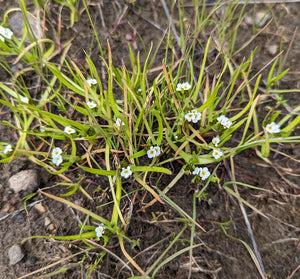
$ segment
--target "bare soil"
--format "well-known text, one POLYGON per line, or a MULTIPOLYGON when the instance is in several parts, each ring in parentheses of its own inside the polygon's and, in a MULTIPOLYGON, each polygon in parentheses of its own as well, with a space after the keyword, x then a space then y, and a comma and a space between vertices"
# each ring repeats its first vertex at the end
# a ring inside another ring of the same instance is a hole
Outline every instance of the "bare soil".
MULTIPOLYGON (((12 266, 9 265, 8 249, 28 236, 39 235, 70 235, 78 233, 78 225, 83 222, 85 216, 64 205, 39 194, 29 201, 28 214, 24 210, 22 199, 8 188, 8 179, 17 172, 28 169, 37 169, 41 174, 40 188, 55 195, 66 193, 69 189, 55 184, 62 180, 50 174, 29 162, 24 157, 0 166, 0 279, 18 278, 41 268, 40 272, 27 278, 34 278, 53 271, 63 266, 68 268, 66 272, 51 276, 50 278, 85 278, 90 265, 95 263, 96 256, 102 249, 68 258, 86 247, 81 241, 63 242, 47 239, 36 239, 25 242, 22 246, 25 256, 22 261, 12 266), (49 266, 63 259, 60 264, 49 266)), ((255 150, 247 150, 234 157, 236 180, 272 191, 271 193, 238 186, 241 197, 265 214, 266 219, 253 210, 246 208, 266 273, 273 279, 290 278, 300 278, 300 244, 299 240, 300 226, 299 145, 276 146, 278 152, 271 152, 270 165, 257 156, 255 150), (283 152, 298 160, 298 162, 279 153, 283 152)), ((192 251, 195 263, 191 266, 188 252, 180 255, 160 269, 154 278, 211 278, 226 279, 235 278, 252 279, 261 278, 254 263, 244 245, 239 241, 225 235, 219 223, 231 222, 226 226, 228 235, 246 242, 252 247, 252 243, 242 214, 238 202, 227 194, 222 185, 231 179, 224 164, 217 170, 222 182, 210 185, 206 191, 207 198, 197 201, 197 221, 207 231, 196 230, 195 242, 203 244, 192 251)), ((142 39, 148 51, 152 42, 156 47, 168 26, 168 22, 159 0, 144 1, 140 0, 133 5, 126 6, 123 1, 110 1, 104 0, 101 14, 96 0, 90 3, 91 15, 101 39, 102 46, 106 49, 106 40, 110 42, 115 65, 129 64, 128 43, 144 60, 146 51, 138 36, 142 39)), ((300 33, 296 32, 300 22, 300 2, 272 5, 265 4, 257 5, 249 4, 246 9, 247 15, 251 17, 259 11, 271 9, 272 20, 268 27, 245 49, 233 58, 238 63, 256 47, 257 51, 253 63, 255 70, 259 70, 271 60, 281 49, 285 51, 285 67, 290 67, 290 72, 280 84, 280 88, 299 88, 300 33), (274 55, 270 46, 278 46, 274 55)), ((153 198, 149 194, 139 191, 130 197, 133 207, 133 211, 127 233, 128 237, 139 242, 134 248, 126 242, 127 250, 145 271, 169 245, 174 235, 183 228, 183 224, 174 220, 180 216, 167 204, 157 203, 143 211, 143 206, 153 198)), ((85 51, 90 55, 101 72, 102 65, 95 40, 91 43, 92 33, 86 13, 83 12, 73 27, 69 27, 68 9, 64 8, 60 13, 59 6, 50 0, 48 18, 53 23, 48 28, 49 36, 55 37, 53 30, 57 29, 60 14, 62 21, 60 42, 64 42, 74 36, 68 56, 85 68, 85 51)), ((111 200, 106 179, 87 174, 82 184, 94 200, 88 200, 80 191, 67 199, 104 216, 110 216, 112 206, 102 207, 98 206, 111 200)), ((128 278, 132 275, 113 255, 114 253, 126 261, 120 249, 116 238, 112 238, 107 247, 113 254, 107 255, 92 273, 90 278, 128 278)), ((189 215, 193 214, 192 201, 194 192, 200 186, 191 183, 191 177, 187 174, 168 192, 168 197, 189 215)), ((170 165, 175 175, 159 177, 151 176, 150 181, 155 186, 159 178, 158 187, 162 189, 173 179, 182 166, 176 162, 170 165)), ((253 35, 253 25, 244 21, 237 38, 237 49, 253 35)), ((5 126, 0 125, 0 142, 15 142, 15 132, 5 126)), ((168 253, 170 256, 186 246, 190 238, 190 233, 184 233, 181 237, 182 241, 176 243, 168 253)), ((299 93, 285 94, 289 109, 299 105, 299 93)), ((0 19, 9 8, 17 7, 17 1, 0 1, 0 19)), ((0 107, 0 120, 13 121, 13 117, 6 108, 0 107)), ((128 193, 140 187, 135 181, 131 180, 122 186, 128 193)), ((154 62, 153 67, 160 67, 164 54, 163 44, 154 62)), ((80 174, 75 168, 64 174, 76 183, 80 174)), ((263 119, 268 110, 266 104, 262 104, 258 109, 259 117, 263 119)), ((129 202, 124 199, 121 205, 123 212, 129 214, 129 202)), ((10 77, 0 68, 2 82, 10 77)), ((283 116, 288 113, 286 107, 279 106, 283 116)), ((216 54, 214 46, 210 53, 212 60, 216 54)), ((201 53, 198 60, 194 59, 195 66, 200 65, 201 53)), ((32 1, 27 1, 31 10, 33 6, 32 1)), ((33 85, 36 77, 31 77, 33 85)))

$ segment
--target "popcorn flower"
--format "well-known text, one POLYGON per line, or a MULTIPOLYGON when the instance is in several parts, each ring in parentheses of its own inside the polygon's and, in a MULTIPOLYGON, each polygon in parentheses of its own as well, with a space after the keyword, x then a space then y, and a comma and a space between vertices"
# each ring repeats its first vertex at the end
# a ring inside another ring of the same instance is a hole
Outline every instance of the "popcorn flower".
POLYGON ((212 143, 216 146, 219 144, 220 140, 219 136, 217 136, 212 139, 212 143))
POLYGON ((132 172, 129 165, 127 168, 122 168, 121 177, 124 177, 126 180, 131 174, 132 176, 132 172))
POLYGON ((158 146, 155 147, 151 146, 149 150, 148 149, 147 154, 148 158, 153 158, 159 156, 161 152, 160 149, 160 147, 158 146))
POLYGON ((207 167, 202 168, 200 167, 196 167, 192 174, 194 175, 198 175, 200 176, 202 180, 206 180, 210 175, 210 173, 207 167))
POLYGON ((95 229, 96 235, 98 238, 102 237, 103 233, 104 235, 105 228, 103 224, 101 224, 95 229))
POLYGON ((123 121, 122 122, 120 118, 117 118, 116 120, 116 124, 119 128, 121 125, 121 123, 123 127, 125 124, 123 121))
POLYGON ((232 123, 226 116, 222 115, 218 117, 217 120, 224 128, 229 128, 232 124, 232 123))
POLYGON ((189 122, 197 123, 201 118, 201 113, 199 112, 195 109, 194 109, 190 111, 186 114, 185 115, 185 119, 189 122))
POLYGON ((91 79, 87 79, 86 82, 88 83, 90 87, 93 85, 97 84, 97 80, 92 78, 91 79))
POLYGON ((68 134, 72 134, 76 132, 71 126, 68 126, 64 128, 64 132, 68 134))
POLYGON ((7 154, 13 151, 12 146, 11 144, 8 144, 3 151, 3 154, 7 154))
POLYGON ((29 99, 27 97, 21 96, 20 97, 21 102, 29 104, 27 103, 29 103, 29 99))
POLYGON ((95 102, 93 101, 90 101, 86 102, 87 106, 91 109, 96 107, 97 106, 95 102))
POLYGON ((12 38, 13 33, 9 28, 5 28, 2 26, 0 26, 0 40, 4 42, 5 40, 5 38, 10 39, 12 38))
POLYGON ((223 156, 223 152, 222 151, 218 149, 214 149, 212 155, 215 159, 218 159, 222 157, 223 156))
POLYGON ((268 133, 279 133, 281 130, 279 125, 274 122, 271 123, 267 125, 266 125, 265 129, 266 129, 268 133))
POLYGON ((180 91, 184 90, 185 91, 190 89, 191 87, 191 85, 187 82, 183 82, 185 83, 178 83, 176 89, 176 91, 180 91))
POLYGON ((63 161, 63 160, 61 155, 58 155, 52 158, 52 163, 54 164, 58 167, 63 161))
POLYGON ((52 154, 52 158, 56 157, 62 154, 62 149, 58 147, 54 148, 52 150, 51 156, 52 154))

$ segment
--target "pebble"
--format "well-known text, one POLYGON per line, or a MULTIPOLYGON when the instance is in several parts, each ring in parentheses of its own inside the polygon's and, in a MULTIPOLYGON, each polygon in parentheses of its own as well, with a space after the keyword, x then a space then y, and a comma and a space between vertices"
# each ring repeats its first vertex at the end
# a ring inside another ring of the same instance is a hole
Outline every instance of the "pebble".
POLYGON ((23 259, 24 255, 24 254, 20 246, 18 245, 13 245, 10 249, 9 247, 8 253, 10 264, 11 265, 13 265, 19 262, 23 259))
POLYGON ((30 169, 31 170, 27 170, 21 171, 11 177, 8 181, 10 189, 11 189, 17 194, 21 194, 22 196, 30 194, 37 190, 37 189, 39 185, 39 179, 38 174, 36 170, 30 169))
MULTIPOLYGON (((24 22, 23 17, 21 12, 16 12, 14 13, 8 17, 8 22, 9 28, 13 31, 14 35, 20 39, 24 33, 23 29, 24 25, 24 22)), ((38 20, 32 15, 28 13, 27 16, 28 21, 32 29, 33 33, 37 40, 41 39, 42 37, 42 29, 40 24, 38 20)), ((28 39, 26 39, 26 42, 28 42, 28 39)))

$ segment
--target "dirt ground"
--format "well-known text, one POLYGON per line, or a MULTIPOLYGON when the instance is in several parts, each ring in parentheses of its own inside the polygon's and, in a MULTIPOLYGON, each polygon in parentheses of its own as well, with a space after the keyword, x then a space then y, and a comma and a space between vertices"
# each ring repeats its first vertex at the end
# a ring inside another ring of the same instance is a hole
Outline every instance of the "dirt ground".
MULTIPOLYGON (((11 246, 32 235, 70 235, 78 233, 78 225, 84 221, 84 215, 64 205, 39 194, 29 201, 28 214, 26 214, 21 197, 12 192, 8 185, 8 178, 22 170, 36 169, 41 175, 39 188, 56 195, 69 191, 64 186, 56 184, 61 180, 23 158, 0 166, 0 279, 18 278, 41 268, 40 272, 27 278, 36 278, 65 266, 68 270, 49 278, 85 278, 90 265, 95 263, 96 256, 102 249, 66 258, 83 250, 86 246, 79 241, 69 242, 62 242, 49 239, 36 239, 25 242, 22 248, 25 256, 20 263, 9 265, 8 251, 11 246), (62 259, 67 259, 58 264, 48 267, 62 259)), ((257 156, 255 150, 247 150, 234 157, 236 180, 272 191, 264 192, 244 187, 239 187, 240 195, 268 217, 264 218, 251 209, 246 208, 266 273, 273 279, 290 278, 300 278, 300 206, 299 159, 300 145, 276 145, 277 152, 272 152, 270 157, 271 165, 257 156), (290 157, 283 156, 282 153, 287 153, 290 157)), ((197 231, 194 239, 203 244, 193 250, 195 262, 190 270, 190 259, 188 253, 182 254, 167 264, 156 274, 155 278, 188 278, 190 271, 190 278, 206 279, 210 278, 225 279, 235 278, 252 279, 261 278, 248 252, 242 243, 225 235, 219 224, 232 220, 227 227, 227 234, 252 245, 239 205, 235 199, 230 197, 222 186, 224 182, 231 180, 223 163, 217 171, 222 182, 209 185, 206 199, 198 200, 196 221, 203 226, 206 232, 197 231)), ((128 43, 136 53, 140 51, 142 60, 145 55, 144 47, 135 32, 141 36, 148 50, 152 41, 155 47, 162 37, 168 23, 159 0, 146 1, 142 0, 136 1, 135 5, 125 5, 124 1, 113 1, 103 0, 102 17, 96 1, 90 1, 91 14, 105 49, 106 40, 110 41, 115 65, 121 65, 122 60, 128 65, 128 43)), ((249 55, 253 49, 257 47, 256 57, 253 63, 254 69, 258 71, 282 49, 286 55, 284 67, 290 67, 290 72, 279 84, 280 88, 300 88, 300 33, 298 29, 300 22, 300 2, 271 5, 263 4, 257 5, 249 4, 246 10, 246 15, 251 18, 257 13, 272 8, 270 14, 273 19, 267 28, 245 49, 233 58, 237 63, 249 55)), ((175 232, 179 232, 183 226, 181 222, 166 222, 180 217, 169 205, 157 203, 143 211, 139 210, 152 198, 141 191, 136 192, 133 214, 127 232, 128 237, 138 241, 138 245, 132 248, 128 242, 125 247, 145 271, 168 246, 175 232)), ((74 36, 71 49, 67 55, 84 67, 84 51, 88 51, 99 70, 102 66, 95 42, 90 43, 92 30, 89 26, 87 15, 83 13, 73 27, 69 27, 68 10, 63 8, 62 13, 61 43, 74 36)), ((106 179, 87 174, 82 183, 87 192, 94 198, 92 202, 79 192, 67 198, 77 204, 105 216, 110 216, 110 206, 100 207, 99 205, 111 200, 106 179)), ((191 177, 186 175, 168 192, 168 197, 192 217, 193 211, 192 204, 193 194, 198 185, 191 184, 191 177)), ((108 254, 92 273, 90 278, 129 278, 131 275, 114 256, 108 254)), ((253 27, 248 18, 243 21, 237 39, 237 49, 253 35, 253 27)), ((181 166, 176 162, 171 165, 174 175, 159 178, 155 176, 149 177, 154 186, 160 178, 158 186, 162 189, 173 179, 181 166)), ((300 102, 299 94, 290 93, 285 95, 287 107, 280 106, 283 116, 287 114, 288 109, 296 107, 300 102)), ((14 142, 14 131, 1 124, 0 129, 0 142, 14 142)), ((59 7, 50 1, 50 12, 48 16, 52 23, 52 27, 56 28, 59 17, 59 7)), ((175 253, 185 247, 190 238, 190 233, 184 233, 168 255, 175 253)), ((0 19, 9 8, 17 7, 17 1, 0 1, 0 19)), ((106 248, 122 258, 117 238, 112 238, 106 248)), ((6 108, 0 107, 0 120, 13 121, 13 117, 6 108)), ((135 181, 131 180, 123 185, 128 193, 139 187, 135 181)), ((153 67, 159 67, 164 56, 164 48, 157 55, 153 67)), ((81 173, 74 169, 65 174, 75 182, 81 173)), ((262 104, 258 109, 259 117, 263 118, 268 110, 266 104, 262 104)), ((0 69, 0 81, 7 81, 8 75, 0 69)), ((123 200, 120 208, 125 212, 130 208, 123 200)), ((210 52, 212 60, 216 54, 214 46, 210 52)), ((47 32, 54 37, 50 24, 47 32)), ((201 53, 199 60, 194 61, 195 66, 200 65, 201 53)), ((33 8, 32 1, 27 1, 29 8, 33 8)), ((31 77, 33 85, 36 77, 31 77)))

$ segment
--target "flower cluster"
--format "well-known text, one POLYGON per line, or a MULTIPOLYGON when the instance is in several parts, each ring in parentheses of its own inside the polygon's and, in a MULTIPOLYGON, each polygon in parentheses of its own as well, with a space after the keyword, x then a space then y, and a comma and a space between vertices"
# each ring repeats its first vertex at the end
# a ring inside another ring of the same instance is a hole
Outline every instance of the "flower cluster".
POLYGON ((161 151, 159 146, 153 147, 152 145, 149 150, 148 149, 147 154, 148 158, 152 158, 157 157, 160 155, 161 151))
POLYGON ((185 115, 185 119, 189 122, 197 123, 201 118, 201 113, 199 112, 195 109, 194 109, 190 111, 186 114, 185 115))
POLYGON ((271 123, 266 125, 265 129, 266 129, 268 133, 279 133, 281 130, 279 125, 274 122, 271 123))
POLYGON ((90 87, 93 85, 97 84, 97 80, 92 78, 91 79, 87 79, 86 81, 90 87))
POLYGON ((5 28, 2 26, 0 26, 0 40, 4 42, 6 37, 6 39, 11 39, 13 34, 13 33, 9 28, 5 28))
POLYGON ((13 151, 12 146, 11 144, 8 144, 3 151, 3 154, 7 154, 13 151))
POLYGON ((121 177, 124 177, 126 179, 133 174, 132 173, 130 166, 126 167, 128 168, 122 168, 121 177))
POLYGON ((232 124, 232 123, 226 116, 222 115, 218 117, 217 120, 224 128, 229 128, 232 124))
POLYGON ((207 167, 202 168, 200 167, 196 167, 192 174, 194 175, 198 175, 200 176, 202 180, 206 180, 210 175, 210 173, 207 167))
POLYGON ((105 228, 103 224, 101 224, 95 229, 96 235, 98 238, 102 237, 103 233, 104 235, 105 228))
POLYGON ((63 160, 61 155, 62 153, 62 149, 58 147, 54 148, 52 150, 51 156, 52 154, 52 163, 56 165, 57 166, 59 166, 62 162, 63 160))
POLYGON ((191 85, 187 82, 183 82, 185 83, 178 83, 176 89, 176 91, 180 91, 185 90, 185 91, 190 89, 191 87, 191 85))

